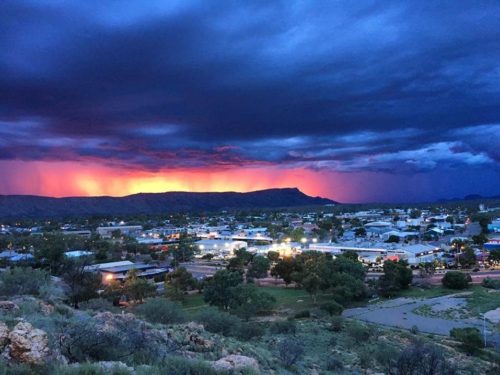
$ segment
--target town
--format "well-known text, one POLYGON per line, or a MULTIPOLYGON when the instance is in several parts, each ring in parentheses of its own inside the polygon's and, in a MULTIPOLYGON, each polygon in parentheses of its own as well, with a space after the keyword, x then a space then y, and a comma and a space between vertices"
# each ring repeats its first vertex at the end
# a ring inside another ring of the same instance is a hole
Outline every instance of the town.
MULTIPOLYGON (((1 314, 6 320, 13 312, 33 309, 33 301, 19 295, 38 295, 40 306, 52 312, 61 303, 74 311, 84 311, 113 325, 121 324, 109 312, 120 311, 131 320, 132 313, 153 324, 173 325, 193 320, 210 333, 245 341, 296 332, 298 323, 306 331, 317 325, 332 325, 329 330, 343 333, 342 340, 373 340, 373 327, 388 330, 394 339, 400 329, 411 335, 432 335, 469 358, 458 365, 439 359, 447 369, 458 373, 479 360, 482 373, 494 368, 500 347, 500 201, 465 202, 411 206, 361 207, 354 205, 328 205, 277 210, 261 209, 204 213, 182 213, 152 216, 39 220, 4 220, 0 227, 0 294, 6 298, 0 305, 1 314), (48 301, 45 289, 52 289, 48 301)), ((22 356, 30 365, 44 363, 50 351, 73 361, 113 359, 113 355, 82 336, 89 328, 78 323, 73 333, 65 333, 67 341, 51 349, 50 339, 44 336, 47 348, 16 352, 14 343, 10 344, 10 357, 22 356), (88 352, 77 343, 85 339, 103 353, 88 352)), ((334 371, 373 368, 389 373, 402 364, 403 359, 383 359, 384 354, 364 349, 355 360, 336 355, 326 357, 326 369, 334 371)), ((309 371, 315 359, 293 335, 279 343, 276 354, 284 368, 309 371)), ((203 369, 265 371, 281 366, 257 359, 241 349, 203 369)), ((179 351, 186 350, 183 345, 206 354, 198 359, 207 359, 206 351, 211 351, 212 340, 202 337, 196 325, 198 336, 185 342, 167 340, 179 351)), ((424 346, 406 349, 427 356, 430 349, 424 346)), ((397 357, 397 350, 384 344, 383 348, 397 357)), ((23 328, 16 325, 12 332, 23 328)))

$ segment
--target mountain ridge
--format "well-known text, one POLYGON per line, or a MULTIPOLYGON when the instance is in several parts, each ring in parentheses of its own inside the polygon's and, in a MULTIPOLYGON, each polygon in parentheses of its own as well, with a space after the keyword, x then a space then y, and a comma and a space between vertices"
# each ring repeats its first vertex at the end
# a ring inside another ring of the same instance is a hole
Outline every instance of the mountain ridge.
POLYGON ((305 194, 296 188, 274 188, 243 193, 237 192, 187 192, 139 193, 120 197, 106 196, 84 197, 51 197, 32 195, 0 195, 0 218, 43 218, 103 215, 112 215, 159 214, 176 212, 213 211, 225 209, 271 208, 316 205, 336 204, 337 202, 326 198, 314 197, 305 194))

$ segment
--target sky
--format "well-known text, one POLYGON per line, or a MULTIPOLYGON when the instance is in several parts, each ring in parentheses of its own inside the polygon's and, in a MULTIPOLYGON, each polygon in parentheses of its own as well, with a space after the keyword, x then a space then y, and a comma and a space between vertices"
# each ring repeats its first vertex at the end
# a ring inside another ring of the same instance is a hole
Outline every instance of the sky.
POLYGON ((253 1, 65 1, 3 0, 0 4, 0 194, 30 194, 54 196, 97 195, 120 196, 138 192, 187 191, 248 191, 276 187, 297 187, 304 192, 346 202, 417 202, 479 194, 486 196, 500 193, 500 2, 496 1, 253 1))

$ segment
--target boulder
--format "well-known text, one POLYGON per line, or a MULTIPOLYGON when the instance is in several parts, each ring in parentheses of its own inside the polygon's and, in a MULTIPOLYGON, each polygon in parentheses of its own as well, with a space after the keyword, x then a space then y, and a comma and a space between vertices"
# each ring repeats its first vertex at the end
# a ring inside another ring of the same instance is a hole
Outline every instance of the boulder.
POLYGON ((54 306, 43 301, 39 301, 39 307, 41 312, 45 315, 49 315, 53 313, 55 309, 54 306))
POLYGON ((4 310, 8 311, 13 310, 18 310, 19 308, 19 306, 13 302, 11 301, 0 301, 0 310, 4 310))
POLYGON ((50 354, 48 339, 46 332, 42 330, 34 328, 32 325, 26 322, 19 322, 9 334, 9 339, 10 343, 8 348, 9 350, 10 357, 14 360, 21 363, 36 364, 40 364, 46 361, 50 354))
POLYGON ((228 355, 212 363, 212 367, 217 371, 223 371, 233 373, 238 373, 246 369, 252 369, 256 374, 260 373, 258 362, 253 358, 241 355, 228 355))
POLYGON ((8 342, 9 332, 9 330, 6 324, 5 323, 0 321, 0 353, 4 349, 8 342))

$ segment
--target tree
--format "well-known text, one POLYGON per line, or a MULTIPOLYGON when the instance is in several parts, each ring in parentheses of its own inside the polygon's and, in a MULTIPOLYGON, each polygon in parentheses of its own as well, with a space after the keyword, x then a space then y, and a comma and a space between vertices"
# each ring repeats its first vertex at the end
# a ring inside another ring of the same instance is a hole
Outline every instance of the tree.
POLYGON ((193 240, 185 234, 181 234, 179 239, 179 243, 176 245, 169 251, 172 256, 174 265, 177 266, 179 263, 191 261, 194 255, 193 244, 193 240))
POLYGON ((255 256, 250 263, 247 273, 247 277, 258 278, 266 278, 270 267, 270 261, 267 257, 261 256, 255 256))
POLYGON ((496 249, 498 250, 491 250, 489 255, 488 260, 491 262, 500 262, 500 249, 496 249))
POLYGON ((462 267, 471 267, 475 265, 476 263, 476 256, 473 249, 468 246, 467 245, 461 254, 459 254, 458 261, 462 267))
POLYGON ((394 235, 390 235, 386 242, 387 243, 399 243, 400 238, 398 236, 394 235))
POLYGON ((411 211, 409 216, 411 217, 409 218, 415 219, 421 217, 421 213, 422 214, 420 210, 419 210, 416 209, 411 211))
POLYGON ((424 344, 418 341, 417 343, 406 348, 400 355, 395 366, 395 373, 399 375, 452 375, 456 374, 456 370, 446 359, 444 354, 440 348, 434 345, 424 344))
POLYGON ((322 280, 321 279, 316 273, 309 273, 302 279, 301 284, 306 291, 310 294, 312 298, 314 303, 316 303, 316 300, 317 294, 320 289, 322 280))
POLYGON ((252 254, 245 249, 243 247, 242 249, 238 249, 234 251, 234 257, 229 260, 227 267, 228 270, 237 271, 243 271, 245 267, 246 266, 247 266, 252 259, 253 258, 253 254, 252 254))
POLYGON ((383 269, 384 273, 379 279, 378 285, 380 293, 384 296, 392 296, 397 292, 403 289, 408 289, 413 277, 411 269, 408 267, 408 263, 405 261, 394 261, 388 260, 384 262, 383 269))
POLYGON ((225 310, 229 309, 231 302, 234 298, 234 295, 236 291, 234 288, 243 282, 242 273, 238 271, 224 270, 219 270, 214 275, 214 276, 206 280, 206 284, 204 290, 204 300, 211 305, 217 306, 225 310))
POLYGON ((253 285, 238 285, 234 290, 230 304, 231 309, 235 311, 236 314, 246 320, 248 320, 259 313, 265 312, 270 310, 276 301, 274 297, 268 293, 259 289, 259 288, 253 285))
POLYGON ((462 347, 467 354, 473 354, 477 353, 480 349, 484 347, 483 339, 480 332, 477 328, 473 328, 469 327, 470 328, 455 328, 450 331, 450 336, 456 339, 461 342, 462 347))
POLYGON ((185 267, 181 267, 166 275, 165 280, 165 289, 167 296, 175 300, 182 300, 185 294, 188 290, 196 288, 197 284, 197 280, 193 277, 191 273, 187 271, 185 267))
POLYGON ((483 232, 482 232, 478 235, 476 235, 472 236, 472 240, 474 244, 481 246, 482 246, 489 240, 487 235, 483 232))
POLYGON ((102 278, 100 274, 87 271, 85 267, 90 264, 90 260, 86 256, 82 259, 78 259, 74 260, 70 259, 66 261, 63 267, 62 279, 69 288, 69 295, 70 301, 75 309, 78 309, 79 303, 94 298, 98 297, 98 291, 101 287, 102 278))
POLYGON ((463 273, 459 271, 448 271, 442 279, 442 283, 444 287, 452 289, 463 289, 467 288, 472 280, 470 275, 463 273))
POLYGON ((365 236, 366 234, 366 229, 363 227, 359 227, 354 230, 355 234, 355 236, 359 237, 361 236, 365 236))
POLYGON ((271 270, 271 275, 274 277, 280 277, 284 281, 287 286, 292 282, 292 275, 295 270, 295 263, 294 259, 290 257, 285 257, 287 258, 280 259, 274 266, 271 270))
POLYGON ((156 291, 155 285, 151 284, 146 280, 138 277, 137 270, 133 269, 128 272, 128 273, 124 281, 122 290, 129 300, 136 302, 143 302, 144 298, 154 295, 156 291))
POLYGON ((303 356, 304 352, 304 347, 302 343, 296 339, 292 338, 286 338, 278 344, 278 356, 285 366, 289 367, 293 365, 303 356))
POLYGON ((279 252, 275 251, 269 251, 267 254, 268 259, 272 262, 277 262, 279 259, 279 252))

